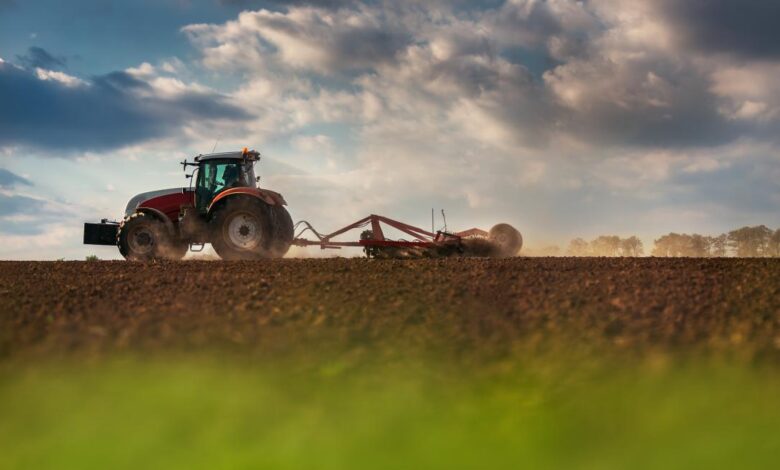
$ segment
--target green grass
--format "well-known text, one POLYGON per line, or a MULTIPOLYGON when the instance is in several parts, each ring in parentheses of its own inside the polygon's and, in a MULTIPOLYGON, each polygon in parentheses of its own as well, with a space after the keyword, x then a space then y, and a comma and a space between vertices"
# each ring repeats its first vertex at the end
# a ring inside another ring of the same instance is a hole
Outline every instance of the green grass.
POLYGON ((496 363, 488 370, 412 358, 395 361, 311 358, 273 363, 219 355, 192 357, 118 358, 81 363, 77 361, 7 364, 0 368, 0 468, 210 468, 448 468, 773 468, 780 448, 780 378, 773 367, 717 364, 704 360, 671 363, 665 358, 631 360, 530 358, 496 363))

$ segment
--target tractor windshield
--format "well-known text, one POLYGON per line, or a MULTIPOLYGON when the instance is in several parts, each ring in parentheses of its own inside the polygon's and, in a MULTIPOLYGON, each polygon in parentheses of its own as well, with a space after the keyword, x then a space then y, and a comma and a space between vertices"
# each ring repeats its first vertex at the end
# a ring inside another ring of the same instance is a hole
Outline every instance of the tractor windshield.
POLYGON ((217 194, 226 189, 238 187, 255 187, 255 180, 252 162, 245 163, 239 160, 233 159, 228 160, 209 160, 201 162, 196 189, 197 203, 198 208, 202 210, 206 209, 217 194))

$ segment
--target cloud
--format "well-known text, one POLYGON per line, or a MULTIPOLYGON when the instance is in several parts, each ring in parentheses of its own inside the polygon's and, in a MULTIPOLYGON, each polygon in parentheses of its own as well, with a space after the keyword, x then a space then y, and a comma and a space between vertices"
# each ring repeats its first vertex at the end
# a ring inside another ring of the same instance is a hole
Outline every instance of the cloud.
POLYGON ((202 87, 188 86, 174 80, 145 81, 127 72, 114 72, 85 81, 65 74, 37 69, 34 73, 3 61, 0 65, 0 102, 4 103, 0 111, 0 146, 24 146, 42 148, 59 156, 75 151, 112 149, 156 138, 179 134, 185 126, 226 121, 239 123, 249 118, 248 113, 230 102, 227 97, 202 87))
MULTIPOLYGON (((775 67, 735 61, 731 56, 713 56, 679 38, 696 30, 695 19, 679 24, 668 20, 663 2, 620 2, 605 0, 591 4, 602 25, 600 32, 590 37, 586 47, 576 56, 569 57, 543 74, 546 87, 561 108, 555 113, 558 129, 563 133, 592 144, 631 147, 668 148, 712 147, 730 143, 742 138, 768 138, 778 130, 777 98, 773 78, 775 67), (752 89, 752 94, 743 93, 745 88, 752 89)), ((675 2, 675 5, 702 5, 702 2, 675 2)))
POLYGON ((501 45, 529 47, 548 49, 552 56, 560 59, 579 52, 588 38, 602 29, 599 19, 585 2, 560 1, 509 0, 495 10, 488 13, 481 23, 489 27, 492 34, 501 45))
POLYGON ((66 59, 61 57, 55 57, 42 48, 33 46, 29 48, 26 54, 16 56, 18 63, 24 67, 32 69, 39 68, 49 70, 58 70, 66 67, 66 59))
POLYGON ((651 147, 671 147, 712 146, 727 143, 746 133, 749 129, 723 117, 719 111, 720 100, 701 84, 708 78, 696 69, 676 61, 668 61, 662 58, 630 58, 609 60, 605 56, 583 60, 571 61, 544 74, 545 82, 563 109, 559 114, 561 129, 583 140, 603 144, 651 147))
POLYGON ((5 259, 56 259, 69 255, 75 259, 77 252, 82 260, 84 248, 80 244, 82 226, 74 221, 64 223, 48 223, 37 225, 32 228, 28 225, 19 224, 14 231, 0 232, 0 245, 3 249, 5 259), (75 243, 79 247, 74 249, 75 243))
POLYGON ((45 201, 28 197, 26 196, 2 193, 0 193, 0 218, 3 218, 19 214, 34 214, 44 209, 46 205, 45 201))
POLYGON ((761 62, 746 64, 724 64, 714 69, 710 76, 711 83, 710 90, 715 94, 723 98, 724 102, 720 111, 727 118, 732 119, 752 121, 754 125, 776 121, 780 116, 780 84, 776 78, 780 75, 780 63, 761 62))
MULTIPOLYGON (((261 127, 287 133, 325 118, 327 123, 351 121, 353 125, 378 127, 365 105, 370 102, 389 128, 395 119, 418 120, 436 116, 440 133, 455 130, 483 144, 503 147, 542 148, 556 139, 573 139, 592 145, 656 148, 681 148, 723 145, 745 137, 771 136, 780 126, 780 116, 773 86, 762 96, 735 96, 723 86, 724 70, 744 66, 704 56, 696 49, 688 50, 675 27, 663 14, 663 1, 632 3, 603 0, 590 2, 511 0, 478 11, 448 9, 436 3, 392 2, 349 4, 335 10, 321 7, 288 5, 285 11, 246 11, 225 24, 197 24, 182 28, 202 55, 203 64, 209 69, 240 71, 248 80, 238 93, 239 97, 248 90, 266 90, 260 100, 267 105, 261 127), (340 108, 323 113, 326 101, 340 108), (542 57, 543 70, 533 57, 542 57), (342 113, 350 119, 335 118, 342 113)), ((773 67, 748 67, 752 82, 772 82, 773 67)))
POLYGON ((8 189, 13 188, 19 186, 32 186, 32 184, 29 180, 10 171, 6 169, 0 168, 0 189, 8 189))
POLYGON ((266 7, 271 5, 284 7, 295 6, 313 6, 331 8, 336 8, 357 3, 357 0, 218 0, 219 3, 223 5, 236 6, 244 8, 257 7, 266 7))
POLYGON ((757 0, 718 0, 696 1, 659 0, 659 7, 664 19, 672 24, 677 33, 685 43, 697 49, 711 53, 726 53, 749 59, 780 59, 780 31, 777 27, 777 20, 780 16, 780 3, 775 1, 757 0))
POLYGON ((294 7, 283 13, 266 10, 241 12, 237 20, 220 25, 199 24, 186 26, 183 30, 193 42, 199 45, 204 55, 204 64, 210 68, 217 69, 227 66, 236 66, 242 69, 262 67, 273 61, 295 68, 326 73, 345 72, 373 67, 378 64, 393 61, 395 57, 411 40, 409 33, 385 19, 378 10, 365 8, 330 11, 326 9, 310 7, 294 7))

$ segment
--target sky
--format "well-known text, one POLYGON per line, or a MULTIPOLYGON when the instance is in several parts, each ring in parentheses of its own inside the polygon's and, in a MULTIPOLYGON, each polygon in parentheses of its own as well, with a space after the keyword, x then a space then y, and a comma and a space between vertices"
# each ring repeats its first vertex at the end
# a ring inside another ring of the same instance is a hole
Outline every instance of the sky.
POLYGON ((498 222, 510 222, 523 233, 527 246, 566 245, 572 237, 594 238, 600 234, 639 235, 649 253, 654 238, 669 232, 717 234, 746 225, 780 226, 780 33, 780 3, 757 0, 728 1, 508 0, 504 1, 376 0, 263 1, 245 0, 0 0, 0 259, 119 258, 116 248, 81 245, 83 222, 121 218, 126 201, 139 192, 187 185, 179 161, 201 153, 255 148, 265 156, 257 169, 262 186, 283 193, 294 221, 306 219, 321 231, 331 231, 373 212, 429 228, 431 208, 445 209, 450 229, 487 228, 498 222))

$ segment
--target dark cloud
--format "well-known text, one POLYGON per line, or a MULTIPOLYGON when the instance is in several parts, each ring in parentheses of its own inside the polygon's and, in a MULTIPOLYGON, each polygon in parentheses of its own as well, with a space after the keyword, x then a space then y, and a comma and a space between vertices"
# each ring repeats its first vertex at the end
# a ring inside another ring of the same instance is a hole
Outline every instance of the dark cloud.
POLYGON ((497 29, 509 35, 514 35, 523 42, 542 41, 548 37, 561 32, 563 28, 559 17, 552 12, 549 5, 545 2, 527 2, 523 3, 507 3, 499 10, 496 25, 497 29))
POLYGON ((701 84, 707 81, 696 69, 665 61, 658 56, 617 64, 605 59, 595 59, 591 62, 570 64, 559 68, 545 77, 552 89, 565 96, 569 90, 579 90, 577 101, 558 110, 558 128, 595 143, 647 147, 679 148, 701 146, 707 147, 727 143, 752 131, 745 123, 727 119, 719 110, 721 101, 701 84))
POLYGON ((32 73, 7 63, 0 63, 0 139, 0 145, 18 145, 45 148, 61 154, 76 150, 102 150, 114 148, 176 133, 186 124, 219 120, 243 121, 250 117, 245 111, 228 103, 223 96, 215 93, 189 90, 180 92, 173 96, 161 95, 149 84, 123 71, 97 77, 86 83, 68 85, 56 80, 43 80, 32 73))
POLYGON ((491 34, 499 43, 532 48, 548 49, 552 55, 559 58, 581 53, 590 37, 603 31, 603 25, 589 9, 586 3, 578 2, 552 2, 529 0, 521 0, 513 2, 506 2, 501 7, 491 11, 485 16, 491 22, 491 34))
POLYGON ((263 8, 280 7, 303 6, 312 6, 330 8, 337 8, 357 3, 357 0, 217 0, 219 4, 230 6, 235 6, 243 8, 263 8))
POLYGON ((0 217, 22 214, 34 214, 44 209, 45 207, 45 202, 37 199, 19 195, 6 195, 0 193, 0 217))
POLYGON ((39 47, 30 47, 25 55, 16 55, 17 62, 27 68, 41 68, 51 70, 60 70, 66 67, 66 59, 61 57, 55 57, 44 49, 39 47))
POLYGON ((0 194, 0 233, 12 235, 38 235, 45 232, 47 224, 59 223, 71 216, 67 210, 53 205, 48 201, 15 194, 0 194), (35 216, 29 220, 21 218, 15 218, 15 216, 35 216))
POLYGON ((0 168, 0 188, 5 189, 12 188, 20 185, 31 186, 32 184, 29 180, 14 173, 6 169, 0 168))
POLYGON ((606 102, 597 103, 587 114, 561 115, 561 122, 570 122, 560 127, 580 136, 585 140, 600 144, 660 148, 710 147, 729 143, 747 132, 746 126, 726 120, 705 102, 697 102, 695 98, 685 103, 680 103, 673 109, 660 109, 649 106, 640 106, 628 109, 606 102))
POLYGON ((660 0, 663 14, 675 27, 679 34, 695 47, 705 51, 731 53, 749 58, 780 58, 780 29, 777 22, 780 17, 780 2, 771 0, 684 0, 660 0))
POLYGON ((394 59, 397 53, 406 47, 412 38, 406 34, 398 31, 391 31, 379 29, 362 28, 352 30, 347 33, 338 35, 334 39, 334 60, 340 65, 346 67, 353 65, 357 66, 381 63, 394 59))
MULTIPOLYGON (((394 60, 397 54, 407 46, 413 39, 410 33, 395 25, 352 25, 342 20, 336 27, 315 17, 299 19, 288 16, 264 15, 258 17, 263 29, 259 34, 266 34, 269 29, 289 37, 309 43, 323 51, 325 64, 331 72, 370 68, 378 64, 394 60)), ((298 44, 287 44, 283 38, 276 45, 283 48, 295 48, 298 44)))

